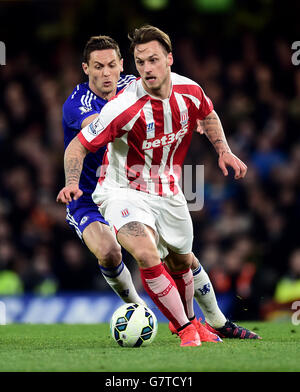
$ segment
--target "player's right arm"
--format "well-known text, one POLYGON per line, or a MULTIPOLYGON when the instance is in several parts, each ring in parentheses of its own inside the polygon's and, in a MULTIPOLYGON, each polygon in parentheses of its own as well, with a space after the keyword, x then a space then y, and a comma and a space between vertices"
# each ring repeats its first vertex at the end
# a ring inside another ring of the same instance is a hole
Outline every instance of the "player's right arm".
POLYGON ((82 171, 83 163, 84 159, 88 152, 88 150, 82 145, 77 136, 69 143, 69 145, 65 151, 64 158, 65 182, 65 187, 61 189, 57 197, 56 201, 65 204, 67 204, 73 200, 77 200, 83 193, 79 188, 79 184, 80 176, 82 171))
POLYGON ((80 190, 78 185, 83 165, 83 161, 88 151, 95 152, 101 147, 106 145, 130 130, 129 124, 131 120, 145 104, 147 100, 147 95, 137 98, 135 94, 126 94, 124 93, 107 103, 93 121, 84 127, 78 134, 69 144, 65 151, 64 162, 66 185, 59 193, 56 201, 68 204, 72 199, 76 200, 82 195, 82 191, 80 190))
MULTIPOLYGON (((73 200, 77 200, 83 193, 79 188, 79 182, 83 166, 83 162, 85 157, 89 151, 82 144, 76 135, 69 144, 65 151, 64 160, 65 182, 65 186, 59 193, 57 197, 56 201, 62 203, 67 204, 73 200)), ((95 120, 99 115, 99 113, 95 113, 83 119, 81 123, 81 129, 85 128, 95 120)))
POLYGON ((72 199, 76 200, 83 194, 78 185, 83 165, 84 159, 88 151, 85 149, 76 136, 81 129, 87 126, 97 118, 100 112, 94 104, 94 101, 88 91, 84 84, 78 85, 76 87, 63 105, 63 118, 66 147, 64 158, 65 179, 66 178, 65 186, 58 194, 56 201, 66 204, 72 201, 72 199))
POLYGON ((115 102, 107 103, 100 113, 96 115, 93 121, 89 122, 91 116, 86 118, 87 125, 73 138, 65 150, 64 159, 65 183, 65 187, 61 189, 57 197, 56 201, 65 204, 67 204, 73 200, 77 200, 83 193, 79 187, 79 183, 85 157, 89 151, 96 152, 101 147, 108 144, 110 142, 119 134, 117 130, 119 129, 120 122, 115 120, 113 113, 116 112, 115 108, 119 104, 115 102), (108 119, 106 114, 104 113, 109 112, 108 119), (106 126, 102 126, 104 122, 106 126), (97 143, 95 143, 95 139, 97 139, 97 143))
POLYGON ((98 117, 99 113, 95 113, 97 114, 94 114, 84 119, 81 124, 81 129, 82 129, 88 125, 98 117))
MULTIPOLYGON (((103 120, 103 114, 104 110, 101 111, 92 122, 89 122, 87 117, 88 124, 83 128, 79 134, 74 137, 65 150, 64 159, 65 183, 65 187, 61 189, 57 197, 56 201, 65 204, 67 204, 73 200, 77 200, 83 193, 79 188, 79 183, 85 157, 89 151, 96 152, 101 147, 107 144, 114 139, 114 130, 118 127, 113 127, 110 121, 104 128, 100 120, 103 120), (96 145, 92 143, 96 136, 98 140, 96 145)), ((105 106, 114 106, 114 104, 108 104, 105 106)))
POLYGON ((127 132, 131 130, 131 121, 139 112, 149 98, 148 98, 147 94, 139 96, 136 93, 136 85, 134 84, 114 98, 105 105, 96 119, 87 126, 82 129, 78 136, 79 141, 91 152, 96 152, 101 147, 123 136, 127 132))

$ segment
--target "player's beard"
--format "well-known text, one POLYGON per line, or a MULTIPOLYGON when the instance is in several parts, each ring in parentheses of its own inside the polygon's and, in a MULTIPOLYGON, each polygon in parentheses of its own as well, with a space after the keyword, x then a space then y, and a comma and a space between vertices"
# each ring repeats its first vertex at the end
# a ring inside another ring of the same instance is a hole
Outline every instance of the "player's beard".
POLYGON ((116 94, 116 84, 112 83, 111 85, 106 87, 103 84, 96 81, 94 85, 96 86, 97 95, 105 99, 109 99, 116 94))
POLYGON ((167 70, 166 74, 162 80, 155 86, 148 85, 147 82, 146 78, 144 78, 143 82, 150 94, 151 94, 151 92, 155 95, 160 95, 158 94, 166 85, 166 87, 169 86, 170 78, 170 72, 168 71, 167 70))
POLYGON ((109 86, 101 86, 101 89, 99 89, 102 93, 106 94, 110 94, 111 93, 115 90, 113 85, 109 86))

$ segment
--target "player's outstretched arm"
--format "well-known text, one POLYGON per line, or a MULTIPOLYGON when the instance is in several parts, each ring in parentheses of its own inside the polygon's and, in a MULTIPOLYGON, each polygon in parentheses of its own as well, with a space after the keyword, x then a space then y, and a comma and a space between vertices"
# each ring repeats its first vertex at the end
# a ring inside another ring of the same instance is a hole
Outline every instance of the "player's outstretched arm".
POLYGON ((70 143, 65 151, 64 159, 65 181, 65 187, 61 189, 57 197, 56 201, 65 204, 67 204, 73 200, 77 200, 81 196, 83 192, 79 188, 79 182, 85 156, 87 155, 88 151, 80 142, 77 135, 70 143))
POLYGON ((245 177, 247 170, 247 166, 235 155, 231 151, 227 142, 223 129, 221 122, 216 112, 213 110, 209 115, 202 120, 197 120, 197 132, 201 134, 205 133, 208 138, 214 147, 219 156, 218 163, 220 168, 226 177, 228 173, 227 167, 232 167, 235 173, 235 179, 239 179, 245 177))

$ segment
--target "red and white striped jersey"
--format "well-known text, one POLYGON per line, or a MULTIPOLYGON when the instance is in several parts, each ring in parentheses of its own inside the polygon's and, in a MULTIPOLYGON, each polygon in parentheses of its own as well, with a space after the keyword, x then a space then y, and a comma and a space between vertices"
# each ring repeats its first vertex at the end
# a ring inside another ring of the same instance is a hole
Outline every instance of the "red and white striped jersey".
POLYGON ((78 134, 78 138, 87 149, 94 152, 99 148, 107 144, 107 150, 104 156, 99 181, 101 186, 131 188, 155 195, 164 196, 174 195, 178 193, 181 168, 192 138, 192 133, 198 119, 204 119, 213 109, 213 104, 198 84, 187 78, 171 72, 172 90, 169 98, 162 100, 149 95, 143 88, 141 79, 137 79, 104 106, 99 116, 78 134))

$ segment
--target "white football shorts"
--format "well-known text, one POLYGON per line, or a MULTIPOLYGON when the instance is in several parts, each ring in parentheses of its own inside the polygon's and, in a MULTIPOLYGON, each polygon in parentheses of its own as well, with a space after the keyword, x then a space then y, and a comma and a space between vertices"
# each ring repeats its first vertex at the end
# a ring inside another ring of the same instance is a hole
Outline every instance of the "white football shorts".
POLYGON ((154 196, 143 192, 125 188, 104 188, 98 184, 93 194, 93 200, 98 205, 100 213, 105 217, 105 219, 117 233, 123 225, 135 221, 142 223, 149 226, 156 231, 159 236, 158 250, 162 259, 168 254, 166 247, 179 254, 187 254, 192 251, 193 235, 193 227, 192 222, 185 198, 182 192, 174 196, 166 197, 154 196))

